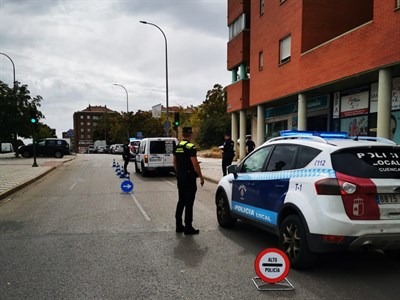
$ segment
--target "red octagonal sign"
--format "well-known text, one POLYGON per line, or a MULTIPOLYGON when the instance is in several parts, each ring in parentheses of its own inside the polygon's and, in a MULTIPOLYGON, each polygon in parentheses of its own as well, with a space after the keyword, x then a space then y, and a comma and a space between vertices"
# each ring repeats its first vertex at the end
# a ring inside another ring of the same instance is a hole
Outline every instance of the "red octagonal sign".
POLYGON ((268 283, 276 283, 280 282, 285 279, 290 269, 290 264, 288 258, 284 252, 278 249, 272 248, 267 248, 258 254, 255 261, 254 265, 256 273, 260 279, 268 283))

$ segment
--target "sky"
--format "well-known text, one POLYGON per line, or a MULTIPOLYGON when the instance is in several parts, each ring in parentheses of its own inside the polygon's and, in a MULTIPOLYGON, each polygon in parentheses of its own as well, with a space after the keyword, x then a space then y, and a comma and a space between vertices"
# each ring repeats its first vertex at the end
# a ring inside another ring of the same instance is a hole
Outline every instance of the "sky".
MULTIPOLYGON (((140 23, 141 20, 155 24, 162 29, 167 39, 169 95, 169 106, 182 106, 199 105, 205 100, 206 94, 215 84, 228 85, 231 75, 226 69, 228 32, 227 22, 227 0, 0 0, 0 52, 8 55, 15 64, 16 80, 27 85, 32 97, 39 95, 43 97, 41 111, 45 116, 44 123, 56 130, 58 138, 64 132, 73 127, 73 113, 84 109, 91 105, 102 105, 119 112, 126 112, 127 107, 126 94, 123 88, 113 84, 121 84, 128 92, 128 101, 129 111, 151 110, 152 106, 159 104, 166 106, 166 91, 165 40, 161 31, 154 26, 140 23)), ((5 55, 0 55, 0 79, 11 87, 13 82, 13 70, 11 61, 5 55)))

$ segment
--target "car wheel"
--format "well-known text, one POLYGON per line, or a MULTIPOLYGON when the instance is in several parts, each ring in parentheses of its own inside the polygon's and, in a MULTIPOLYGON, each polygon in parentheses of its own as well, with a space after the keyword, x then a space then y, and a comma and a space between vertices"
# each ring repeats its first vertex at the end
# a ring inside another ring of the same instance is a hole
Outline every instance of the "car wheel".
POLYGON ((63 157, 63 153, 60 151, 56 151, 54 155, 56 158, 62 158, 63 157))
POLYGON ((142 160, 141 167, 142 176, 146 177, 147 176, 148 176, 149 171, 147 169, 144 165, 143 161, 142 160))
POLYGON ((216 205, 217 215, 217 219, 220 226, 224 228, 232 228, 235 226, 237 219, 232 217, 230 211, 230 209, 227 197, 225 193, 223 192, 219 192, 217 196, 216 205))
POLYGON ((140 173, 140 170, 136 161, 135 162, 135 173, 140 173))
POLYGON ((24 151, 21 153, 22 157, 27 158, 31 157, 31 155, 29 151, 24 151))
POLYGON ((305 229, 299 217, 295 215, 290 215, 284 219, 280 227, 279 236, 279 240, 280 246, 284 253, 288 256, 291 266, 296 269, 304 269, 312 267, 315 263, 317 258, 316 254, 310 251, 306 237, 305 229))

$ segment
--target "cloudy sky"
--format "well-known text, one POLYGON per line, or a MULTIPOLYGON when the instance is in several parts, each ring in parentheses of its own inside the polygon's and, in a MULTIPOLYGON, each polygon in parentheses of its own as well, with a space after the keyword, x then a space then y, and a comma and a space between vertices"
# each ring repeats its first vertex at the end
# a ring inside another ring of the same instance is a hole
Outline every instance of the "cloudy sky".
MULTIPOLYGON (((57 130, 57 135, 61 138, 61 133, 73 127, 72 117, 74 112, 85 109, 89 105, 101 105, 117 111, 126 111, 126 95, 124 89, 113 84, 121 84, 128 90, 130 111, 149 110, 156 104, 166 104, 165 89, 165 42, 162 33, 155 26, 140 24, 140 19, 156 24, 165 32, 168 44, 169 92, 169 105, 199 105, 205 98, 206 93, 216 82, 226 87, 231 77, 226 68, 226 46, 228 38, 227 19, 227 0, 0 0, 0 51, 10 56, 14 62, 16 70, 16 80, 28 86, 32 97, 38 95, 43 97, 41 110, 45 116, 44 123, 57 130)), ((0 80, 12 86, 13 79, 12 64, 5 56, 0 55, 0 80)))

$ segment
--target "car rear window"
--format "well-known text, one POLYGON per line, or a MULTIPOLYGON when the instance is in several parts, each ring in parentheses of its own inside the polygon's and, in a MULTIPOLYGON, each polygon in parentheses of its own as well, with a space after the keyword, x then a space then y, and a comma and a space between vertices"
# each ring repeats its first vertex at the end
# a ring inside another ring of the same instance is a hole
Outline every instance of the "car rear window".
POLYGON ((151 141, 150 144, 150 153, 153 154, 172 154, 175 144, 176 143, 172 140, 162 140, 160 141, 151 141))
POLYGON ((400 147, 359 147, 339 150, 331 154, 332 164, 334 170, 341 173, 352 176, 364 178, 400 178, 400 147))

